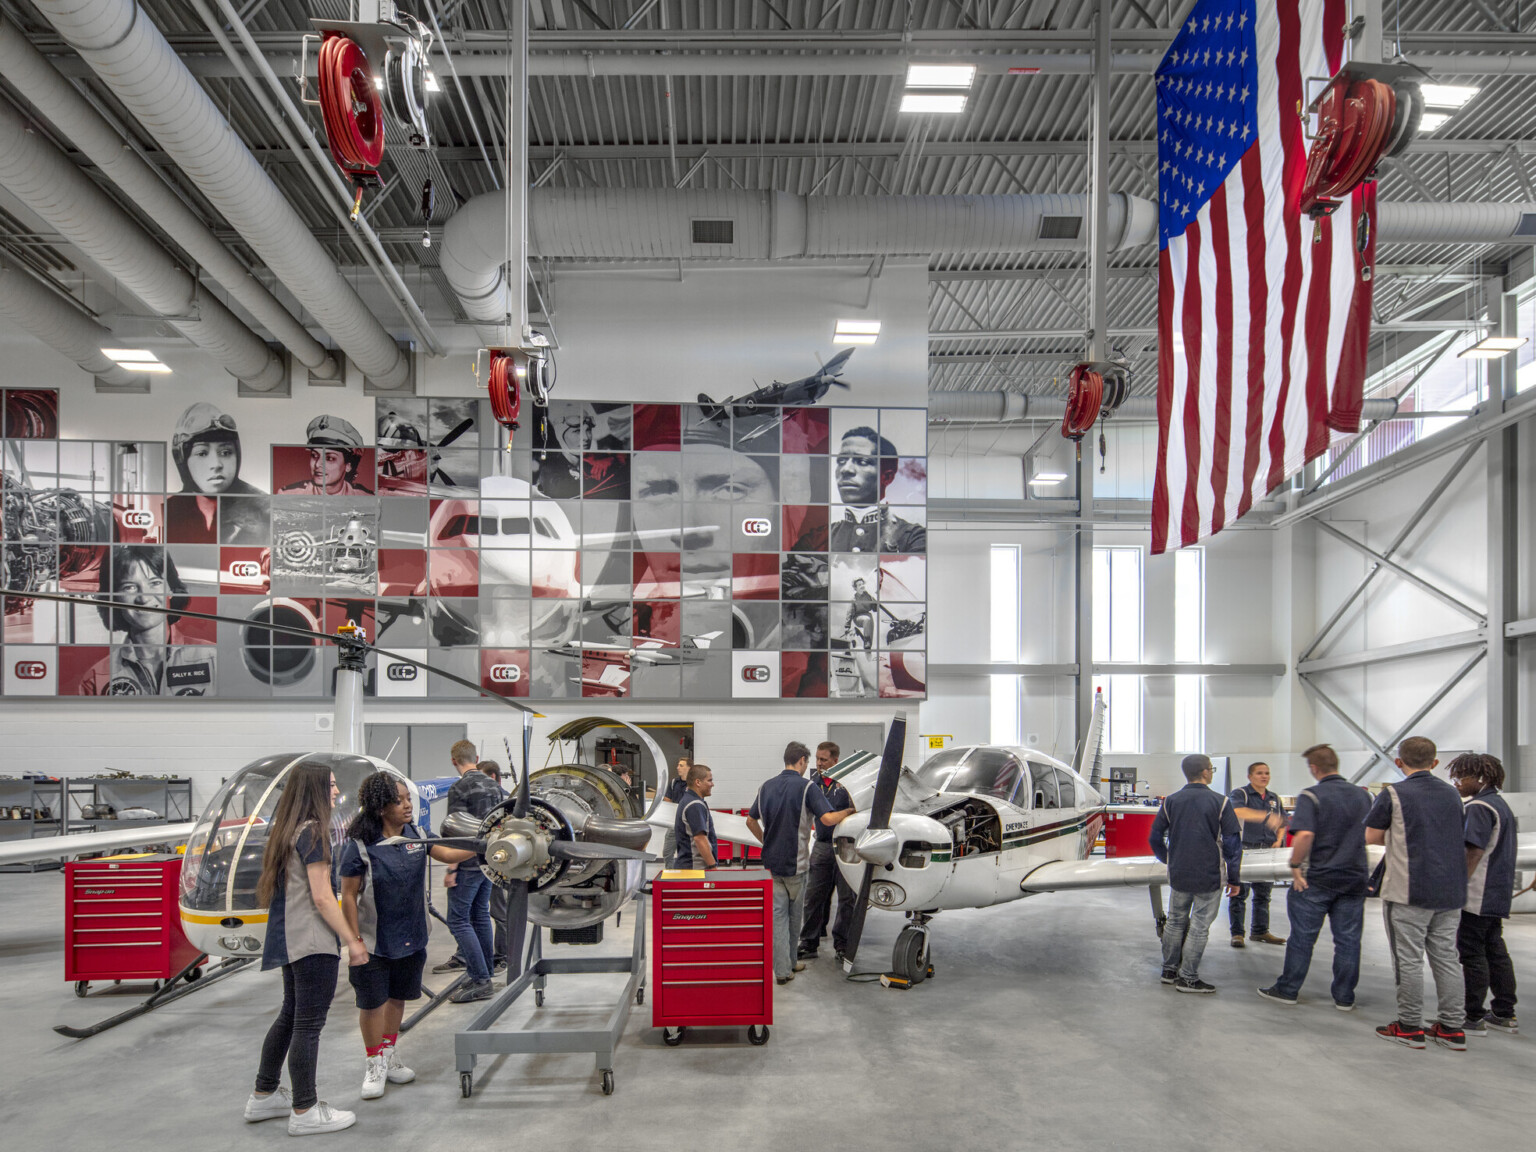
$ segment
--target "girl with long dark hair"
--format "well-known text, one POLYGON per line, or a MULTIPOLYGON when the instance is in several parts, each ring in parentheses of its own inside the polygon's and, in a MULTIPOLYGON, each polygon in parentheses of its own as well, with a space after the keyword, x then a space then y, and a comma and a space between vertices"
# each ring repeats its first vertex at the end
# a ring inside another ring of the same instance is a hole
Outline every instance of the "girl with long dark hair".
POLYGON ((368 963, 348 970, 355 993, 366 1057, 362 1099, 381 1098, 388 1083, 408 1084, 416 1074, 400 1060, 396 1044, 406 1001, 420 998, 428 935, 425 893, 428 857, 452 864, 474 858, 474 852, 452 849, 423 840, 412 823, 413 803, 407 784, 395 773, 380 770, 365 779, 358 792, 358 811, 351 822, 340 854, 341 907, 350 935, 362 939, 369 953, 368 963), (416 838, 409 843, 390 845, 380 841, 404 835, 416 838))
POLYGON ((253 1122, 287 1115, 290 1136, 340 1131, 355 1124, 355 1113, 333 1108, 316 1096, 316 1066, 320 1036, 337 983, 339 941, 346 939, 349 964, 359 968, 369 959, 360 934, 347 928, 331 882, 331 848, 328 830, 337 789, 329 766, 302 762, 290 770, 270 825, 257 892, 260 903, 270 909, 262 967, 283 969, 283 1005, 264 1042, 254 1090, 245 1107, 245 1120, 253 1122), (280 1088, 280 1074, 286 1057, 292 1091, 280 1088))

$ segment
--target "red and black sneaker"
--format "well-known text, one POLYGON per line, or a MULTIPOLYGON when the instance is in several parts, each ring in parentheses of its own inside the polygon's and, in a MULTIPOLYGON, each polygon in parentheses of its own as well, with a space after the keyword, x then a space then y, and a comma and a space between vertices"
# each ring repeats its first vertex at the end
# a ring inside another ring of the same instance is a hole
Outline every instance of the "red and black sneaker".
POLYGON ((1438 1044, 1454 1051, 1466 1051, 1466 1036, 1464 1031, 1459 1028, 1453 1029, 1445 1026, 1437 1021, 1428 1031, 1428 1035, 1438 1044))
MULTIPOLYGON (((1376 1029, 1377 1034, 1387 1040, 1399 1043, 1414 1049, 1425 1049, 1425 1034, 1422 1028, 1407 1028, 1397 1021, 1393 1021, 1389 1024, 1376 1029)), ((1464 1046, 1464 1036, 1462 1040, 1464 1046)))

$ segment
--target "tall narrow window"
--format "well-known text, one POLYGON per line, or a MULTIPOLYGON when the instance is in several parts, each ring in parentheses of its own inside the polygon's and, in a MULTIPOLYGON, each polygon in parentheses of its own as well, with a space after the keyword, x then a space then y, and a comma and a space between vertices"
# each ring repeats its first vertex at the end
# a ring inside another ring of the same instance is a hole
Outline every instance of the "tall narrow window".
MULTIPOLYGON (((1096 664, 1138 663, 1142 660, 1143 588, 1142 551, 1139 547, 1107 546, 1093 549, 1093 659, 1096 664)), ((1095 686, 1103 689, 1106 703, 1105 748, 1109 752, 1140 753, 1143 745, 1142 676, 1132 673, 1113 673, 1094 677, 1095 686)))
MULTIPOLYGON (((995 663, 1017 663, 1020 658, 1021 634, 1020 614, 1021 602, 1021 551, 1017 545, 992 545, 990 551, 990 660, 995 663)), ((1016 745, 1021 742, 1021 700, 1022 678, 1015 674, 995 674, 990 677, 990 743, 1016 745)))
MULTIPOLYGON (((1174 605, 1175 661, 1181 663, 1202 663, 1204 659, 1204 607, 1205 603, 1204 550, 1200 548, 1185 548, 1175 554, 1175 601, 1174 605)), ((1205 738, 1204 695, 1204 676, 1180 675, 1175 677, 1175 750, 1181 752, 1203 751, 1205 738)))

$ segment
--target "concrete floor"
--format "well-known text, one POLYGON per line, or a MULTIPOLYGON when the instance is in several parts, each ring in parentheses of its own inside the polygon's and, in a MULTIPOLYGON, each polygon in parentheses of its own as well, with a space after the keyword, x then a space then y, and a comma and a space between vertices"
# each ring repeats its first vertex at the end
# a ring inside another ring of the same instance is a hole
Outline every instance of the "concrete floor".
MULTIPOLYGON (((635 1013, 616 1059, 617 1093, 602 1097, 591 1056, 483 1058, 473 1099, 460 1100, 452 1053, 452 1028, 473 1009, 446 1005, 407 1037, 402 1047, 419 1078, 374 1102, 359 1101, 362 1054, 344 978, 322 1043, 321 1097, 361 1114, 353 1130, 325 1139, 338 1149, 419 1140, 422 1147, 664 1150, 827 1147, 848 1150, 970 1148, 1135 1149, 1447 1148, 1524 1146, 1531 1128, 1529 1086, 1536 1075, 1536 1007, 1528 1011, 1530 1033, 1470 1040, 1469 1052, 1411 1051, 1379 1041, 1371 1029, 1393 1017, 1390 974, 1377 905, 1369 906, 1359 1010, 1336 1013, 1316 969, 1297 1010, 1263 1002, 1252 991, 1277 973, 1282 949, 1252 945, 1239 953, 1216 935, 1201 974, 1221 988, 1215 997, 1181 996, 1157 983, 1158 955, 1143 891, 1045 896, 985 912, 947 914, 935 920, 935 981, 903 993, 847 983, 823 960, 778 993, 772 1038, 764 1048, 748 1046, 741 1030, 692 1034, 674 1050, 649 1025, 649 1004, 635 1013)), ((167 1149, 204 1141, 224 1150, 283 1146, 282 1121, 247 1126, 239 1119, 262 1037, 280 998, 278 974, 247 973, 91 1040, 70 1042, 49 1030, 57 1023, 87 1024, 130 1006, 126 996, 75 998, 62 976, 62 874, 0 875, 0 1020, 0 1128, 8 1148, 167 1149)), ((542 1015, 577 1027, 595 1019, 619 977, 579 977, 552 986, 542 1015)), ((1536 997, 1536 918, 1522 917, 1506 930, 1519 972, 1536 997)), ((870 916, 866 961, 886 958, 899 921, 875 912, 870 916)), ((436 961, 452 948, 439 927, 430 953, 436 961)), ((532 1005, 505 1018, 513 1028, 532 1014, 532 1005)))

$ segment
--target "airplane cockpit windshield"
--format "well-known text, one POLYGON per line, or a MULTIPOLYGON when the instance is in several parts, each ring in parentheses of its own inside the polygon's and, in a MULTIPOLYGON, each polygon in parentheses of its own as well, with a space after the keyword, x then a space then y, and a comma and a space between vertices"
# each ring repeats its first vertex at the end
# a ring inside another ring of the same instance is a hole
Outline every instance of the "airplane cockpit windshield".
POLYGON ((993 747, 965 747, 944 750, 931 757, 920 766, 916 774, 921 781, 940 793, 970 793, 988 796, 1024 807, 1028 806, 1027 787, 1021 789, 1021 784, 1027 785, 1029 774, 1026 765, 1008 749, 993 747))
POLYGON ((341 794, 332 813, 330 831, 333 855, 345 837, 345 827, 355 813, 357 792, 364 778, 385 765, 355 754, 325 752, 304 754, 290 753, 265 756, 233 774, 209 803, 187 845, 181 873, 181 905, 192 912, 258 911, 256 889, 260 878, 269 825, 282 793, 283 783, 292 767, 305 762, 329 765, 341 794))

